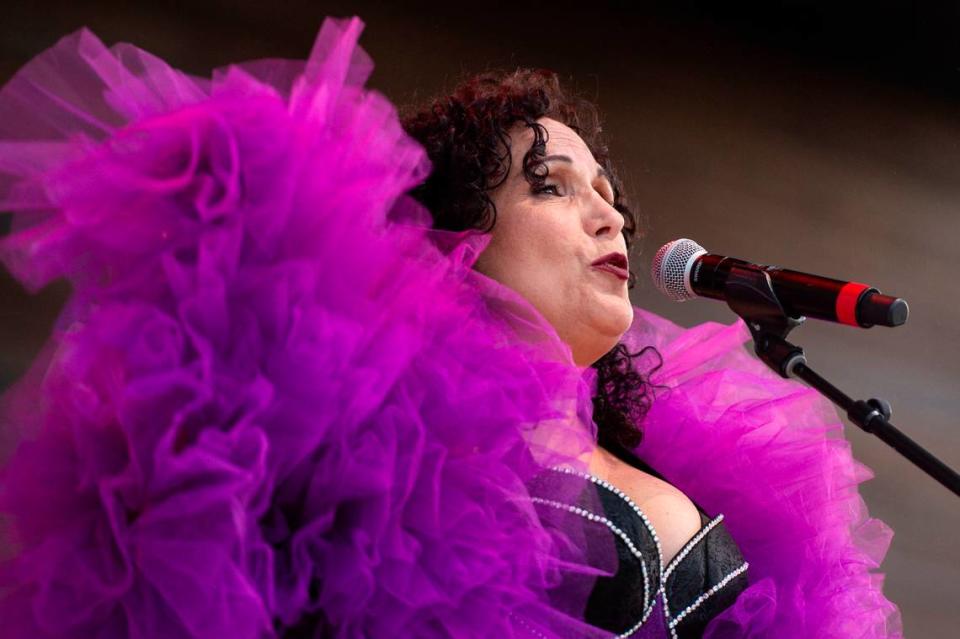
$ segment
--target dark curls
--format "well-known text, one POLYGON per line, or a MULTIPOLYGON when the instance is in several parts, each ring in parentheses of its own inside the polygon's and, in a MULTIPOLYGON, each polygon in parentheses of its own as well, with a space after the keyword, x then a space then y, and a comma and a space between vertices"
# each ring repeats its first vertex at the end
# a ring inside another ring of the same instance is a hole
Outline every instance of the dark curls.
MULTIPOLYGON (((531 185, 541 185, 547 176, 547 167, 543 162, 548 133, 537 120, 549 117, 568 126, 580 136, 609 177, 614 190, 614 206, 624 217, 623 234, 629 251, 638 235, 637 218, 623 200, 622 186, 610 161, 607 147, 600 138, 601 128, 597 111, 593 104, 564 90, 556 74, 545 70, 520 69, 514 72, 488 72, 473 77, 462 83, 450 94, 435 100, 429 106, 405 116, 402 123, 407 132, 425 147, 433 166, 432 173, 425 182, 414 189, 411 194, 430 211, 435 228, 456 231, 476 229, 489 233, 495 227, 497 210, 489 194, 509 176, 512 162, 509 131, 520 122, 534 133, 533 143, 523 156, 522 174, 531 185)), ((633 359, 650 353, 659 357, 651 346, 632 354, 622 342, 593 364, 598 374, 598 391, 592 402, 601 446, 635 448, 641 441, 640 423, 652 403, 652 391, 648 382, 631 363, 633 359)), ((637 279, 631 269, 628 285, 631 289, 637 279)))

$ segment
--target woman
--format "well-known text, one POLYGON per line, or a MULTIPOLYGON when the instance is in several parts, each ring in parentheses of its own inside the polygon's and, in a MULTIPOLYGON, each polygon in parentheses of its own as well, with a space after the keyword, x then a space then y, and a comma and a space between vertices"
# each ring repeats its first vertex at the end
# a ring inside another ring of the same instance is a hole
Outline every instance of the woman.
POLYGON ((629 592, 643 593, 642 572, 655 582, 682 549, 690 545, 671 583, 672 623, 680 611, 691 608, 675 625, 680 636, 700 636, 707 622, 728 606, 746 584, 746 564, 720 523, 702 515, 686 495, 655 475, 627 451, 640 443, 638 424, 649 400, 647 383, 631 369, 630 354, 619 341, 634 319, 628 293, 627 252, 637 233, 635 217, 622 200, 621 189, 599 136, 597 116, 591 104, 565 95, 551 72, 522 70, 511 74, 488 74, 475 77, 405 122, 405 128, 428 149, 433 167, 431 175, 413 193, 431 211, 434 226, 458 231, 474 227, 491 233, 491 242, 473 265, 476 270, 522 294, 550 324, 569 349, 573 365, 598 369, 600 394, 594 401, 599 443, 587 460, 590 475, 622 491, 630 500, 610 503, 610 521, 627 528, 636 515, 627 507, 632 501, 645 516, 636 536, 627 536, 647 561, 641 570, 625 539, 616 536, 624 562, 616 578, 600 581, 586 618, 613 632, 630 634, 653 601, 628 606, 629 592), (595 266, 605 255, 613 255, 614 269, 595 266), (689 544, 702 529, 698 544, 689 544))
POLYGON ((866 549, 850 528, 863 522, 855 467, 835 419, 809 393, 767 375, 742 352, 743 328, 707 326, 684 332, 629 305, 624 279, 590 264, 608 253, 626 254, 634 226, 604 153, 547 74, 476 81, 405 124, 423 148, 404 133, 389 102, 363 88, 371 63, 355 45, 361 23, 327 21, 306 65, 258 62, 218 71, 210 81, 187 76, 128 44, 108 50, 87 31, 70 36, 26 66, 0 92, 0 203, 15 214, 14 232, 0 244, 0 257, 29 289, 66 276, 74 292, 43 355, 4 400, 4 430, 19 442, 4 465, 2 512, 9 518, 11 551, 0 572, 0 616, 10 637, 513 636, 753 636, 896 636, 895 612, 869 571, 883 552, 883 535, 866 549), (664 356, 660 371, 637 356, 649 344, 664 356), (678 563, 702 551, 699 570, 678 563), (412 188, 430 214, 402 194, 412 188), (708 521, 694 501, 718 516, 708 521))

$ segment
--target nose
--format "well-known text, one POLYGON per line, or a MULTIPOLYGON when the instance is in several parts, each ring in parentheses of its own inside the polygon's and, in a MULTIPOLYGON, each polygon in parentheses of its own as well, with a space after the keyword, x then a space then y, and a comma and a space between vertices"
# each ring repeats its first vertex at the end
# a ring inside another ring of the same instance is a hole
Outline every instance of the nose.
POLYGON ((612 205, 598 193, 594 192, 593 197, 594 205, 591 212, 590 221, 592 233, 595 237, 601 237, 607 235, 614 237, 622 232, 625 221, 624 216, 612 205))

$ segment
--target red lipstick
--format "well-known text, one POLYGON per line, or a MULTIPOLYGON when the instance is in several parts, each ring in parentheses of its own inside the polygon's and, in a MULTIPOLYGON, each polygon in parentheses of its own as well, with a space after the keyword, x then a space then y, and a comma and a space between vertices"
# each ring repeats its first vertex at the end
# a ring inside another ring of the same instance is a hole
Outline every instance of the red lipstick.
POLYGON ((614 252, 603 256, 594 261, 591 265, 594 267, 611 273, 623 280, 629 279, 628 260, 624 254, 614 252))

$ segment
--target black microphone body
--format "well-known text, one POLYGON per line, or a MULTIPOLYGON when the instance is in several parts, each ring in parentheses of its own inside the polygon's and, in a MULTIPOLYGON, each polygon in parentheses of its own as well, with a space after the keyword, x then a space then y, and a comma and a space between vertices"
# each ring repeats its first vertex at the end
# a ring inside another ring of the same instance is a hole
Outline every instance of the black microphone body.
MULTIPOLYGON (((877 289, 854 282, 848 282, 772 266, 756 265, 769 275, 773 290, 784 309, 792 317, 804 316, 818 319, 867 327, 875 325, 895 326, 905 323, 907 314, 905 301, 881 294, 877 289), (844 312, 844 305, 853 312, 844 312)), ((726 281, 731 269, 735 265, 749 267, 753 264, 740 259, 711 254, 705 254, 697 258, 690 275, 690 286, 698 295, 720 300, 725 300, 724 290, 726 281)))
MULTIPOLYGON (((699 251, 690 248, 679 251, 678 259, 685 262, 684 266, 674 265, 674 273, 682 268, 684 284, 695 295, 726 301, 726 283, 732 269, 737 267, 759 269, 768 275, 773 291, 784 310, 791 317, 798 318, 802 316, 867 328, 874 325, 897 326, 905 323, 909 310, 905 300, 881 294, 877 289, 860 283, 843 281, 772 266, 757 265, 740 259, 707 253, 691 240, 678 240, 663 247, 655 260, 655 268, 668 269, 661 261, 674 253, 667 248, 682 242, 688 242, 699 251)), ((666 293, 677 300, 681 297, 666 293)))

